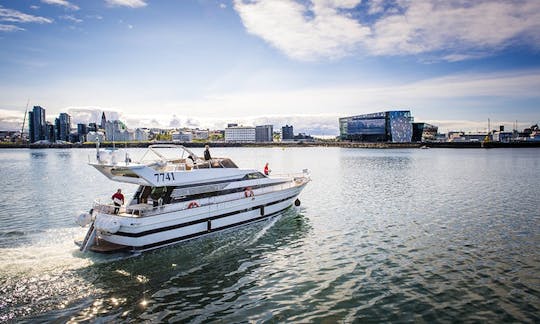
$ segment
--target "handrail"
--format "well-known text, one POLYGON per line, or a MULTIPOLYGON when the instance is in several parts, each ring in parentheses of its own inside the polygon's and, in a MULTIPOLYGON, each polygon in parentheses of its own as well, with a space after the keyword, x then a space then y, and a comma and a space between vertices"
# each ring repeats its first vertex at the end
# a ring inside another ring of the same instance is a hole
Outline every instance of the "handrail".
MULTIPOLYGON (((153 214, 156 210, 161 210, 165 207, 173 205, 182 205, 180 204, 171 204, 155 206, 148 205, 144 207, 136 207, 132 205, 128 205, 116 206, 111 203, 108 204, 99 202, 99 199, 94 199, 93 209, 106 214, 122 217, 127 217, 126 214, 132 215, 128 217, 144 217, 149 214, 153 214), (118 214, 114 214, 114 209, 119 208, 118 214)), ((304 176, 300 182, 296 181, 300 178, 293 178, 294 180, 290 182, 269 187, 263 188, 255 189, 256 197, 259 197, 263 195, 283 190, 297 187, 309 181, 309 178, 304 176)), ((198 207, 215 205, 219 206, 219 204, 237 200, 239 198, 230 199, 216 202, 214 197, 209 197, 208 202, 198 207)), ((189 206, 190 201, 186 201, 183 207, 174 210, 179 211, 189 209, 188 204, 189 206)), ((242 191, 239 195, 245 195, 242 191)), ((246 199, 251 199, 251 197, 246 197, 246 199)))

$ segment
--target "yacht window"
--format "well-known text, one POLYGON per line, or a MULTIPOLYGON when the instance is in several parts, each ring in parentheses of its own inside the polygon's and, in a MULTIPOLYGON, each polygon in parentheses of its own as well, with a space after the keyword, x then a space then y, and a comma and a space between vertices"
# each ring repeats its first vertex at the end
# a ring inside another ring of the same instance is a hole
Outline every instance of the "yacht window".
POLYGON ((129 169, 122 169, 112 168, 111 170, 111 174, 115 176, 119 176, 130 177, 139 178, 139 176, 129 169))
POLYGON ((243 179, 245 180, 256 179, 265 178, 265 177, 262 173, 258 172, 254 173, 250 173, 245 175, 243 179))
POLYGON ((238 168, 236 164, 231 160, 227 158, 221 160, 221 165, 225 168, 238 168))

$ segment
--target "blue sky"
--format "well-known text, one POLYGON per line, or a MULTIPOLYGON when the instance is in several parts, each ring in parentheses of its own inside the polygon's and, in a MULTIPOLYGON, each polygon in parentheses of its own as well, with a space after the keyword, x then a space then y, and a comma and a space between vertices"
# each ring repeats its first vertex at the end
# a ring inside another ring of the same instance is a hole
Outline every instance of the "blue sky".
POLYGON ((439 126, 442 131, 455 130, 484 131, 490 118, 492 125, 504 124, 509 130, 517 120, 520 129, 540 121, 540 0, 495 1, 433 0, 416 1, 394 0, 301 0, 241 1, 189 0, 175 1, 131 0, 17 0, 0 3, 0 129, 20 129, 26 104, 44 106, 51 121, 61 112, 70 112, 76 121, 89 121, 103 110, 120 117, 130 127, 199 127, 222 128, 230 122, 252 125, 271 123, 278 127, 291 122, 297 131, 320 135, 338 135, 338 117, 395 109, 410 109, 416 121, 426 121, 439 126))

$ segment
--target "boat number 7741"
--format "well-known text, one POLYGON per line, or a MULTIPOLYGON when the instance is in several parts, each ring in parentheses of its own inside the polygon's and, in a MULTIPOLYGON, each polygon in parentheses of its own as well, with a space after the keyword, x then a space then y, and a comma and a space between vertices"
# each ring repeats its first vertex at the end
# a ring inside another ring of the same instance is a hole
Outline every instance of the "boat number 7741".
POLYGON ((175 174, 171 172, 167 172, 165 173, 154 173, 154 175, 156 178, 156 182, 160 182, 173 181, 175 180, 174 175, 175 174))

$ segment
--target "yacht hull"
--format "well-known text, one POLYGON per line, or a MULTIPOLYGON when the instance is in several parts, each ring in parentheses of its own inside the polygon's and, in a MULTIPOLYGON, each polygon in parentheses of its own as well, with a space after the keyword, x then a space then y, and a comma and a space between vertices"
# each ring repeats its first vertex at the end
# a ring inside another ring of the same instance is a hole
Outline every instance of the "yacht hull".
POLYGON ((96 239, 90 250, 96 252, 115 252, 121 249, 133 252, 142 252, 174 244, 211 233, 229 228, 263 220, 276 215, 291 207, 304 187, 306 183, 283 190, 250 197, 244 197, 239 199, 187 209, 177 210, 168 210, 164 208, 162 213, 146 217, 123 217, 115 215, 97 213, 96 221, 105 219, 109 220, 113 219, 121 225, 115 233, 109 233, 105 231, 98 231, 96 239), (113 246, 113 250, 109 251, 105 246, 113 246))

